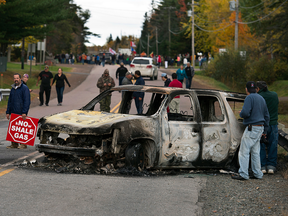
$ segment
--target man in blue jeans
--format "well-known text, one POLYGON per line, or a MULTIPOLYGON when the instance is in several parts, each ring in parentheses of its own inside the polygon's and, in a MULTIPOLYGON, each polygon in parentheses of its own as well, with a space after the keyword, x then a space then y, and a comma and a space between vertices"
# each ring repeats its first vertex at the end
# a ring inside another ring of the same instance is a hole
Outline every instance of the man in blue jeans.
POLYGON ((190 62, 187 62, 187 66, 185 68, 185 72, 187 77, 186 80, 186 88, 189 89, 190 89, 192 82, 192 80, 195 74, 194 68, 190 65, 190 62))
POLYGON ((268 174, 272 174, 276 171, 277 159, 278 134, 278 107, 279 101, 277 93, 268 90, 267 85, 265 81, 257 81, 257 93, 263 97, 266 102, 268 109, 270 117, 269 128, 268 128, 266 140, 269 142, 267 143, 261 143, 260 157, 261 159, 261 170, 264 174, 268 172, 268 174), (266 145, 267 147, 267 153, 269 154, 266 154, 266 145))
POLYGON ((249 180, 249 175, 248 171, 250 154, 251 154, 251 167, 253 172, 254 178, 259 179, 263 178, 263 173, 261 172, 260 151, 260 139, 262 135, 264 129, 264 134, 266 134, 268 129, 270 119, 268 109, 265 101, 263 97, 256 93, 256 85, 254 81, 249 81, 246 85, 246 92, 248 96, 245 99, 243 107, 240 113, 240 117, 244 119, 243 123, 246 127, 242 137, 238 156, 239 160, 240 168, 237 175, 232 175, 232 178, 238 180, 249 180))

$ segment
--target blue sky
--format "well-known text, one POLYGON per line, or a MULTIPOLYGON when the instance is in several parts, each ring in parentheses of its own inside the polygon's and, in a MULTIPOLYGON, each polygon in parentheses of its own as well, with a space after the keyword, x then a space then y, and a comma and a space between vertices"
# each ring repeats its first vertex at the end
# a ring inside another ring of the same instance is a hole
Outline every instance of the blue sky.
POLYGON ((141 33, 141 30, 144 19, 145 12, 151 11, 151 0, 74 0, 74 3, 82 7, 83 10, 89 9, 91 13, 91 16, 86 26, 93 32, 101 35, 101 38, 93 37, 89 39, 90 43, 86 44, 87 46, 98 45, 105 45, 106 40, 111 33, 114 40, 117 36, 126 35, 133 35, 139 37, 141 33))

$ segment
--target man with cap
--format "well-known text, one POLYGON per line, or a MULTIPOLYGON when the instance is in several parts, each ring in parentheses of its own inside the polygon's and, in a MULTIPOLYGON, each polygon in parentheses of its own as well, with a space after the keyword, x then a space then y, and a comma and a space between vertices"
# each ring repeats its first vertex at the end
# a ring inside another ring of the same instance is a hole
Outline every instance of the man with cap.
POLYGON ((166 73, 162 73, 161 76, 161 77, 164 82, 164 87, 168 87, 171 82, 172 81, 168 78, 166 73))
POLYGON ((263 97, 266 102, 268 109, 270 117, 269 127, 267 133, 267 137, 265 138, 268 142, 263 143, 262 141, 261 144, 260 155, 261 161, 261 170, 264 174, 268 172, 268 174, 273 174, 276 170, 277 160, 277 156, 278 134, 278 107, 279 101, 278 96, 276 92, 270 91, 268 90, 267 85, 265 81, 257 81, 256 86, 257 84, 257 93, 263 97), (268 155, 266 155, 266 145, 267 147, 267 151, 268 155))
POLYGON ((117 80, 119 75, 119 86, 122 85, 122 80, 123 80, 125 76, 128 71, 126 67, 124 67, 124 64, 125 63, 121 62, 120 67, 117 69, 116 74, 116 78, 117 80))
POLYGON ((238 180, 248 180, 249 178, 248 167, 249 169, 249 157, 251 153, 251 165, 254 176, 253 177, 257 179, 261 179, 263 177, 263 173, 261 172, 260 151, 260 139, 263 133, 266 134, 268 129, 270 119, 268 109, 265 101, 263 97, 256 93, 256 85, 254 81, 249 81, 246 85, 246 92, 248 96, 245 99, 243 107, 240 113, 240 117, 244 119, 243 123, 246 127, 242 137, 238 156, 239 160, 240 168, 237 175, 232 175, 232 178, 238 180))
MULTIPOLYGON (((109 75, 109 70, 107 69, 106 68, 102 76, 98 79, 97 86, 100 90, 100 94, 101 93, 109 89, 110 89, 115 86, 115 84, 114 79, 110 76, 109 75)), ((111 94, 108 95, 100 101, 100 111, 110 112, 111 96, 111 94)))
POLYGON ((46 99, 45 104, 47 106, 49 106, 50 95, 51 93, 51 88, 53 80, 53 74, 49 71, 49 67, 50 66, 46 65, 44 71, 41 71, 38 77, 36 84, 37 87, 40 80, 41 78, 41 82, 39 95, 40 105, 38 106, 42 106, 44 102, 43 93, 45 92, 46 99))

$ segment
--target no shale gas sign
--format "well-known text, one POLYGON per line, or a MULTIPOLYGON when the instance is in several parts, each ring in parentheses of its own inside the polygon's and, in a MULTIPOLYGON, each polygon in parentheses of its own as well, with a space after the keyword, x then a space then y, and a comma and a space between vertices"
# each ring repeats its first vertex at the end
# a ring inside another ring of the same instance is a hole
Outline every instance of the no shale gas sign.
POLYGON ((8 128, 6 140, 23 144, 28 145, 34 146, 34 142, 36 137, 37 129, 37 127, 39 119, 28 117, 24 121, 21 115, 13 114, 12 112, 8 128))

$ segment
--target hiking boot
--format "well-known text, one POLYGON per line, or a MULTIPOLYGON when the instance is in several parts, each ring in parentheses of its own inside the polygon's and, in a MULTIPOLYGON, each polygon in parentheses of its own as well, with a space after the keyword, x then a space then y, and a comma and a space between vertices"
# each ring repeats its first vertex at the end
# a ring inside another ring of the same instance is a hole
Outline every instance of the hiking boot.
POLYGON ((43 103, 40 103, 39 106, 43 106, 43 103))
POLYGON ((17 148, 20 149, 26 149, 27 147, 27 145, 23 144, 19 144, 21 145, 17 148))
POLYGON ((268 169, 268 174, 274 174, 274 170, 272 169, 268 169))
POLYGON ((59 102, 57 105, 57 106, 61 106, 59 102))
POLYGON ((10 149, 14 148, 18 148, 18 143, 14 142, 11 142, 11 145, 6 147, 6 148, 10 149))
POLYGON ((44 105, 49 106, 48 102, 47 104, 44 105))

